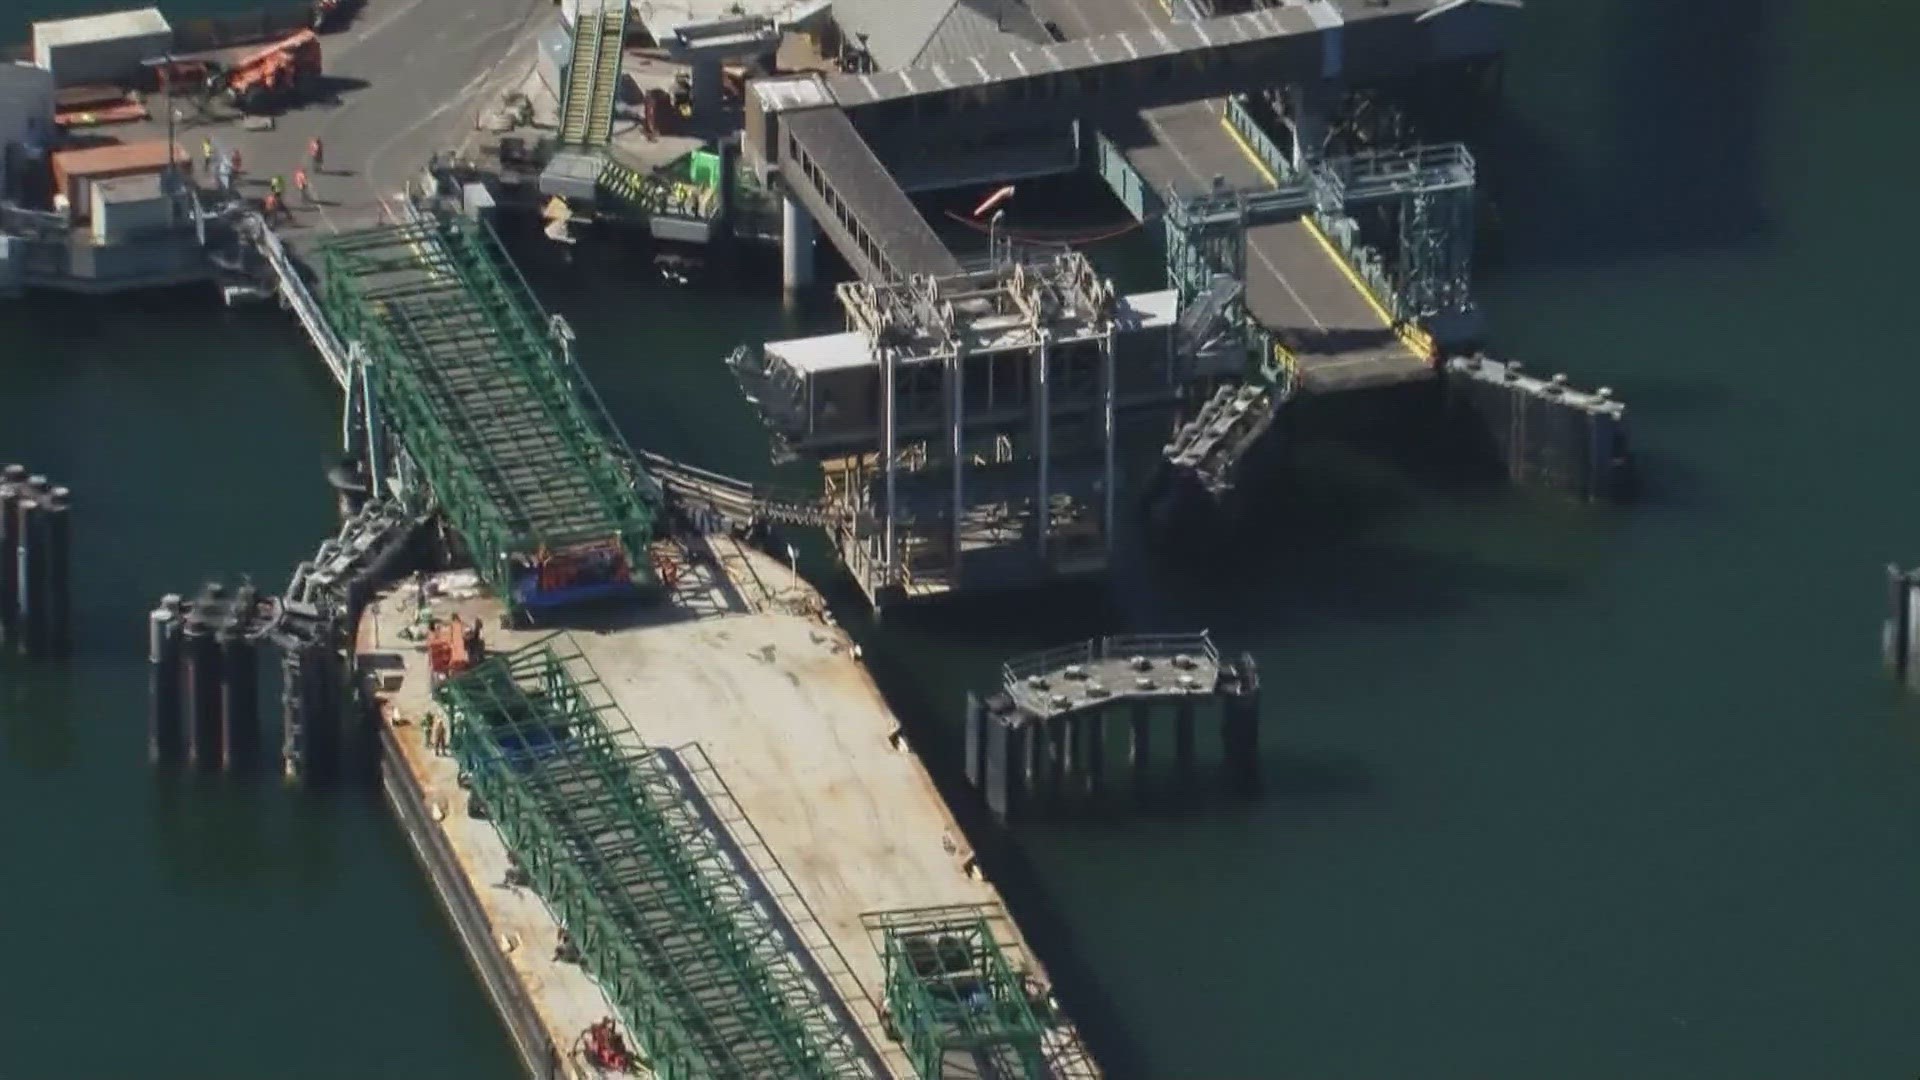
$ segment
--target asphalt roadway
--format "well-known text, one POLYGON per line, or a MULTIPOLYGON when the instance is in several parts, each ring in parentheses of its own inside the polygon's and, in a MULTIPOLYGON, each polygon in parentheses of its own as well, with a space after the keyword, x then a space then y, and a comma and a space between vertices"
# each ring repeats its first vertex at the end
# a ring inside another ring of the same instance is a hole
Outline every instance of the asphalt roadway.
MULTIPOLYGON (((184 107, 176 137, 199 161, 201 141, 208 138, 221 151, 237 147, 242 156, 241 192, 257 199, 275 174, 286 179, 290 219, 281 225, 283 235, 297 250, 328 234, 375 225, 391 218, 388 208, 433 154, 469 154, 481 136, 482 119, 499 107, 505 92, 523 82, 534 65, 536 33, 559 15, 553 0, 371 0, 347 30, 322 36, 325 75, 321 97, 279 115, 269 130, 245 130, 236 118, 222 114, 201 116, 184 107), (308 142, 316 136, 323 140, 325 167, 311 178, 314 203, 307 204, 292 187, 292 172, 305 164, 308 142)), ((127 140, 137 136, 129 131, 114 133, 127 140)))
MULTIPOLYGON (((1432 369, 1395 335, 1389 322, 1305 224, 1291 221, 1254 227, 1247 233, 1247 297, 1252 315, 1293 349, 1307 389, 1324 392, 1391 384, 1429 377, 1432 369)), ((1222 101, 1208 100, 1150 109, 1109 126, 1107 132, 1150 186, 1161 192, 1201 193, 1210 190, 1216 177, 1240 191, 1272 188, 1275 180, 1222 123, 1222 101)), ((1168 25, 1174 19, 1157 0, 1036 0, 1068 38, 1168 25)))

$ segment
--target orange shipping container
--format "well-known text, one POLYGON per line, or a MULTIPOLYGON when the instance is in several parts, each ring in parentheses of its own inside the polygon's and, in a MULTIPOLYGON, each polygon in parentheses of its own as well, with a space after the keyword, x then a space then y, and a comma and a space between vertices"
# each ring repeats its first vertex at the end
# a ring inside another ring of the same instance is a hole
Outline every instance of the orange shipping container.
MULTIPOLYGON (((164 169, 168 161, 168 144, 165 139, 140 142, 57 152, 50 156, 55 191, 66 194, 69 204, 69 213, 77 220, 86 218, 90 213, 92 180, 156 173, 164 169)), ((184 168, 191 168, 191 156, 185 147, 177 143, 173 147, 173 161, 184 168)))

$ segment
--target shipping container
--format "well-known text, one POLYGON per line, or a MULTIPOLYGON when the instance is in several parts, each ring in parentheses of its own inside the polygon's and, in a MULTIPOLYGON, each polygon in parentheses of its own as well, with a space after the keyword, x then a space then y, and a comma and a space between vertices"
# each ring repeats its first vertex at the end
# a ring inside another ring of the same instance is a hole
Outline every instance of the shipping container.
POLYGON ((34 62, 51 73, 58 87, 93 83, 136 83, 144 61, 170 53, 175 46, 172 29, 158 9, 151 8, 33 24, 34 62))
POLYGON ((0 150, 14 143, 30 146, 45 146, 54 135, 54 87, 51 74, 35 65, 9 62, 0 64, 0 150))
POLYGON ((176 224, 176 201, 173 195, 178 185, 165 183, 160 173, 95 180, 91 186, 92 231, 96 243, 113 243, 165 230, 176 224))
MULTIPOLYGON (((168 162, 168 144, 166 140, 151 140, 142 142, 59 152, 52 155, 52 170, 55 192, 66 196, 69 214, 77 220, 86 218, 90 213, 92 204, 91 183, 97 180, 156 173, 165 168, 168 162)), ((172 148, 174 162, 185 169, 191 169, 190 154, 184 146, 176 144, 172 148)))

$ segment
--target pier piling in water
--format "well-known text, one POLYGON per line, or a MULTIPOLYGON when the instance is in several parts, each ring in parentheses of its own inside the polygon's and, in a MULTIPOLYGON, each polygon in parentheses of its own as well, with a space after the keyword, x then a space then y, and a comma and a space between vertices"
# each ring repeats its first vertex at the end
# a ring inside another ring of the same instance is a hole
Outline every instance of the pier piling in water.
POLYGON ((1605 387, 1590 393, 1573 388, 1561 374, 1545 380, 1524 373, 1520 364, 1477 356, 1449 359, 1444 370, 1444 388, 1450 408, 1474 428, 1513 482, 1535 484, 1564 492, 1581 501, 1620 501, 1630 496, 1633 478, 1624 405, 1605 387))
POLYGON ((27 474, 25 468, 15 463, 0 468, 0 645, 16 649, 19 601, 18 550, 19 524, 16 505, 23 496, 27 474))
POLYGON ((29 658, 58 658, 70 654, 72 639, 70 592, 71 491, 53 484, 43 475, 29 475, 22 465, 0 467, 0 647, 29 658))
POLYGON ((29 488, 15 504, 16 534, 17 600, 16 617, 17 653, 30 658, 42 658, 48 654, 47 625, 48 615, 47 604, 41 595, 45 585, 48 544, 40 494, 45 490, 29 480, 29 488))
POLYGON ((154 765, 180 761, 186 746, 182 722, 181 657, 181 597, 169 593, 149 615, 150 698, 149 703, 149 758, 154 765))
POLYGON ((72 651, 70 548, 71 530, 71 492, 67 487, 57 486, 52 488, 43 510, 43 529, 46 546, 45 574, 41 592, 46 611, 47 656, 66 658, 72 651))
POLYGON ((1890 564, 1887 568, 1888 594, 1888 616, 1883 629, 1883 652, 1896 680, 1904 689, 1915 688, 1915 656, 1916 638, 1920 636, 1920 626, 1916 626, 1917 593, 1920 593, 1920 570, 1909 570, 1890 564))
POLYGON ((244 770, 256 763, 261 739, 257 711, 258 678, 256 651, 245 635, 244 627, 237 618, 229 617, 222 625, 217 635, 224 677, 222 684, 221 705, 223 765, 230 770, 244 770))
POLYGON ((1188 635, 1112 637, 1013 661, 1003 666, 1003 687, 986 695, 967 695, 965 772, 995 818, 1004 823, 1044 805, 1063 805, 1076 796, 1096 801, 1108 792, 1107 727, 1124 722, 1128 727, 1127 766, 1135 796, 1145 796, 1154 782, 1150 731, 1155 722, 1172 724, 1174 787, 1184 796, 1198 795, 1202 777, 1196 747, 1199 705, 1211 701, 1218 709, 1223 757, 1221 772, 1233 794, 1250 795, 1258 790, 1259 679, 1250 653, 1225 661, 1205 633, 1188 635))
POLYGON ((218 767, 223 761, 220 736, 221 658, 213 619, 213 605, 205 593, 187 606, 182 633, 182 708, 187 720, 189 763, 203 769, 218 767))

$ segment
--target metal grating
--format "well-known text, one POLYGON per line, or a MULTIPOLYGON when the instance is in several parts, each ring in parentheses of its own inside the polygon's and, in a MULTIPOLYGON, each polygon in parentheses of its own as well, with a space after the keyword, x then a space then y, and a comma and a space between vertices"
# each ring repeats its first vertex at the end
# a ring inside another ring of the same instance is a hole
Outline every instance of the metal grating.
POLYGON ((566 928, 587 970, 598 980, 639 1044, 654 1075, 667 1080, 697 1077, 877 1077, 863 1042, 806 970, 701 811, 698 796, 659 752, 646 750, 585 659, 565 643, 550 639, 490 660, 435 692, 452 721, 452 746, 461 768, 507 846, 566 928))
POLYGON ((988 909, 964 905, 884 912, 863 916, 863 923, 883 961, 887 1006, 891 1023, 908 1048, 916 1073, 924 1080, 933 1080, 950 1075, 1038 1078, 1052 1074, 1045 1041, 1058 1019, 1044 991, 1009 955, 991 928, 988 909))
POLYGON ((405 225, 343 234, 323 246, 326 284, 322 304, 341 337, 361 344, 384 417, 422 471, 486 581, 513 604, 512 573, 548 553, 617 541, 634 573, 645 573, 645 550, 654 525, 653 487, 566 352, 565 345, 487 227, 446 215, 432 215, 405 225))

